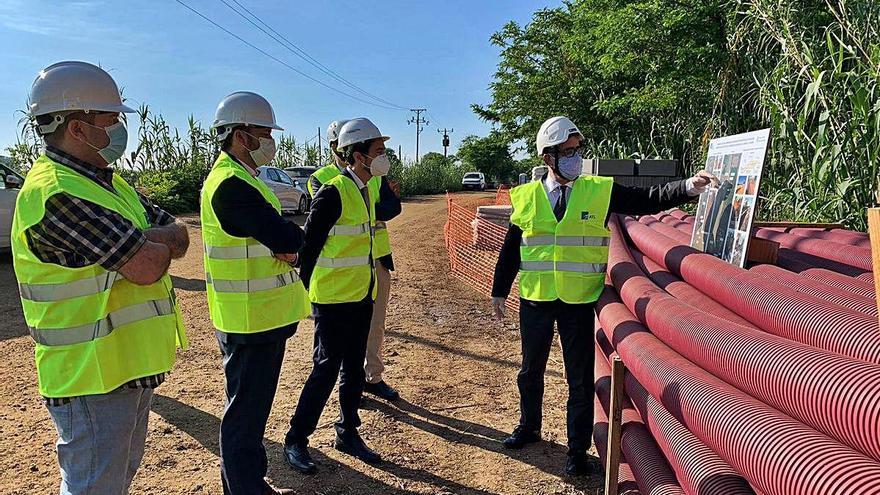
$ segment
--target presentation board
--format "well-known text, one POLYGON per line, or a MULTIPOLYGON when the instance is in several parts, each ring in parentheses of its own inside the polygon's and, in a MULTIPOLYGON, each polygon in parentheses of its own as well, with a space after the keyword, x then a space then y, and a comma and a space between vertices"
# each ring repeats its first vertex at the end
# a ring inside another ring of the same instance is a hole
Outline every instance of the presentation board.
POLYGON ((693 247, 741 267, 745 264, 751 229, 755 214, 762 171, 769 142, 770 129, 756 131, 714 139, 710 143, 705 169, 719 178, 719 184, 710 188, 700 196, 691 243, 693 247))

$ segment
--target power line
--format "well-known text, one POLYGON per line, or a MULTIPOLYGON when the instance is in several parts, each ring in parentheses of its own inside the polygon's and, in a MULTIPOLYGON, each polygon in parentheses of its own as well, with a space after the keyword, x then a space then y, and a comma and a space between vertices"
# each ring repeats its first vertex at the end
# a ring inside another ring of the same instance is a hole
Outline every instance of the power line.
POLYGON ((325 83, 294 67, 257 46, 214 21, 202 13, 181 0, 174 0, 178 3, 203 19, 241 42, 294 72, 310 80, 342 95, 363 103, 390 110, 402 110, 400 109, 383 105, 357 97, 325 83))
POLYGON ((335 79, 339 82, 377 101, 389 106, 395 107, 401 110, 407 110, 407 108, 388 101, 377 96, 365 90, 346 79, 313 57, 303 49, 298 46, 276 30, 246 7, 237 0, 232 0, 236 5, 271 32, 271 34, 249 19, 236 9, 231 6, 226 0, 219 0, 228 7, 281 45, 325 74, 335 79))
POLYGON ((421 113, 428 111, 424 108, 418 108, 414 109, 410 109, 411 112, 415 113, 415 117, 412 117, 408 122, 408 124, 416 124, 416 149, 415 160, 417 164, 419 160, 419 143, 420 135, 423 129, 422 124, 426 125, 430 122, 421 117, 421 113))

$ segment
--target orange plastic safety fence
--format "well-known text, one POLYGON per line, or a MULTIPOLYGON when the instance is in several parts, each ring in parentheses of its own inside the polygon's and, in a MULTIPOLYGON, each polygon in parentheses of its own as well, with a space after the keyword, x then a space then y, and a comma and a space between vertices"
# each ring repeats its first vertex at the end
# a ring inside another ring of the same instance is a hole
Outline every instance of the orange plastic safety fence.
POLYGON ((510 196, 510 187, 506 185, 501 185, 497 190, 496 194, 495 203, 497 205, 511 205, 510 196))
MULTIPOLYGON (((507 231, 505 227, 477 218, 475 205, 469 207, 459 203, 453 195, 447 194, 448 216, 444 229, 445 241, 449 258, 450 270, 452 275, 472 287, 488 299, 491 295, 494 268, 507 231)), ((519 304, 518 284, 514 283, 511 294, 507 301, 507 306, 517 311, 519 304)), ((485 201, 484 204, 491 204, 491 201, 485 201)))

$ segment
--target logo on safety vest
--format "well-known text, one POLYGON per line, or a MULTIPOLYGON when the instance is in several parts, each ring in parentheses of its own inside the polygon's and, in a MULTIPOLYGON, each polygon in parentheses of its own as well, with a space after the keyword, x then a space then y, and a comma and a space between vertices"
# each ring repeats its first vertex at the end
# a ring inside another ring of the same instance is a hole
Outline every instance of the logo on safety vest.
POLYGON ((596 218, 588 211, 582 211, 581 216, 583 221, 588 221, 594 218, 596 218))

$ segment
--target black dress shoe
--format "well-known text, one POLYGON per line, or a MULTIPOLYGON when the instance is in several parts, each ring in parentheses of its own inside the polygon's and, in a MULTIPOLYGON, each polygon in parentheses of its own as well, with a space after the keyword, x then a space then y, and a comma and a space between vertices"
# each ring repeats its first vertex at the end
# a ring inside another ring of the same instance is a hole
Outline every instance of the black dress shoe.
POLYGON ((565 469, 566 474, 570 476, 583 476, 592 474, 593 470, 586 454, 584 453, 579 452, 575 453, 569 453, 565 469))
POLYGON ((292 467, 304 474, 311 474, 317 471, 316 465, 308 451, 307 445, 303 444, 291 444, 284 447, 284 454, 286 462, 292 467))
POLYGON ((531 443, 535 443, 541 441, 540 432, 532 430, 522 425, 518 425, 514 430, 510 436, 503 441, 504 448, 513 449, 520 449, 526 445, 531 443))
POLYGON ((399 399, 399 392, 389 385, 384 380, 374 384, 366 383, 364 391, 378 397, 389 401, 393 401, 399 399))
POLYGON ((342 435, 337 434, 334 444, 334 448, 342 452, 353 456, 368 464, 379 464, 382 460, 380 455, 368 447, 357 433, 342 435))

